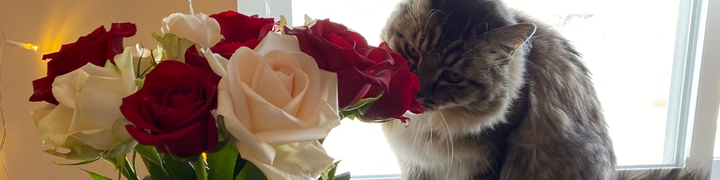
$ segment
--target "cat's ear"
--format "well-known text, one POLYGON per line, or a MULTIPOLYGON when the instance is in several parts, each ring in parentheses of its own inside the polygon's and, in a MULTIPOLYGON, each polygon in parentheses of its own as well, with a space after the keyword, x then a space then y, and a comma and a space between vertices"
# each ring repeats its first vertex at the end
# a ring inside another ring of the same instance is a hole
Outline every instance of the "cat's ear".
POLYGON ((536 26, 533 24, 515 24, 517 25, 512 25, 494 29, 486 33, 485 40, 493 45, 497 45, 500 49, 505 51, 506 53, 511 54, 529 39, 532 37, 536 30, 536 26))

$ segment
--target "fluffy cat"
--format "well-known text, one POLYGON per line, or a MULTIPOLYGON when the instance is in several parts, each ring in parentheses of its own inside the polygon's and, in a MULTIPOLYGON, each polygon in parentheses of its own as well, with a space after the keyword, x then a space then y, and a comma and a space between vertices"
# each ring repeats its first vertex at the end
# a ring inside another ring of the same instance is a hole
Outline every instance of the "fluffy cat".
POLYGON ((509 10, 498 0, 404 0, 398 6, 387 22, 382 37, 396 51, 401 53, 410 63, 410 69, 418 75, 420 82, 420 92, 416 95, 427 110, 426 114, 412 116, 410 125, 406 127, 397 122, 382 125, 387 139, 398 160, 404 178, 414 180, 433 179, 580 180, 604 180, 613 178, 616 161, 601 108, 587 69, 580 60, 580 55, 559 33, 521 13, 509 10))
POLYGON ((407 127, 396 121, 382 125, 387 139, 398 160, 404 178, 414 180, 437 179, 570 180, 604 180, 608 179, 637 180, 681 180, 708 179, 709 172, 689 172, 684 169, 659 169, 644 171, 615 171, 616 161, 603 114, 587 69, 580 60, 580 54, 560 34, 549 27, 519 12, 509 10, 498 0, 403 0, 389 19, 381 37, 393 48, 409 60, 411 70, 419 76, 420 90, 417 97, 426 108, 426 114, 413 115, 411 124, 407 127))

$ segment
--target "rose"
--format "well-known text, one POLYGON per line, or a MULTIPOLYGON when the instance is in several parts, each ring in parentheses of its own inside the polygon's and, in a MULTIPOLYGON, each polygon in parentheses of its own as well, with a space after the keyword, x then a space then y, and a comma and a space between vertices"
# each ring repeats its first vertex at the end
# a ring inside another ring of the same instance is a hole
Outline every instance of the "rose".
MULTIPOLYGON (((52 85, 52 91, 60 104, 56 105, 48 104, 32 112, 39 134, 45 143, 52 146, 67 148, 73 150, 80 149, 88 146, 98 150, 110 150, 131 138, 123 126, 131 123, 127 122, 119 109, 122 99, 136 90, 134 71, 132 67, 132 57, 129 48, 114 58, 117 68, 108 62, 104 68, 89 63, 69 73, 57 77, 52 85)), ((55 155, 67 155, 53 151, 49 152, 55 155)), ((93 154, 89 157, 97 157, 98 154, 93 154)))
MULTIPOLYGON (((364 115, 365 117, 377 120, 396 118, 405 122, 408 118, 402 116, 408 111, 408 110, 416 114, 424 113, 424 108, 418 101, 415 96, 419 90, 419 84, 417 76, 409 70, 407 62, 400 54, 394 53, 390 47, 384 42, 378 47, 386 51, 392 55, 394 62, 392 69, 392 78, 389 85, 390 90, 386 92, 376 101, 371 106, 364 115)), ((370 92, 382 90, 378 88, 370 91, 370 92)))
POLYGON ((325 20, 318 20, 311 27, 305 28, 296 28, 291 31, 285 31, 289 34, 293 34, 297 36, 302 51, 313 57, 321 69, 333 72, 337 72, 339 81, 338 98, 340 107, 346 107, 354 104, 364 97, 373 97, 378 94, 367 94, 370 89, 378 87, 385 89, 388 87, 391 76, 390 68, 393 62, 392 56, 385 51, 369 46, 364 38, 359 34, 349 30, 345 26, 325 20))
POLYGON ((332 163, 333 159, 328 156, 316 140, 325 138, 331 129, 339 124, 336 96, 337 81, 334 73, 320 70, 313 59, 300 51, 296 39, 270 32, 254 51, 246 47, 239 48, 228 63, 226 76, 221 79, 219 87, 218 114, 224 116, 226 128, 236 138, 236 145, 242 157, 253 163, 270 179, 309 179, 318 175, 332 163))
POLYGON ((217 106, 217 86, 212 83, 211 76, 201 68, 193 67, 178 61, 163 61, 147 75, 143 87, 135 93, 123 99, 120 109, 127 119, 135 125, 126 126, 127 131, 141 144, 155 146, 158 151, 168 154, 183 156, 196 156, 215 147, 218 137, 218 133, 215 119, 211 112, 217 106))
POLYGON ((45 101, 56 105, 59 103, 53 95, 52 88, 52 84, 56 77, 75 70, 89 63, 103 67, 108 60, 112 61, 114 56, 122 52, 124 47, 122 42, 123 38, 133 36, 136 32, 136 28, 135 24, 129 23, 113 23, 109 31, 105 30, 104 26, 99 27, 89 34, 80 38, 74 43, 62 45, 60 51, 53 53, 44 55, 42 59, 51 59, 47 65, 47 76, 33 81, 33 86, 34 92, 29 101, 45 101))
POLYGON ((225 42, 253 43, 254 45, 250 48, 254 48, 259 42, 258 37, 265 36, 271 29, 274 22, 274 18, 261 18, 257 15, 249 16, 232 11, 226 11, 221 13, 211 15, 209 16, 217 20, 221 28, 221 34, 226 38, 222 41, 225 42))
POLYGON ((272 30, 272 26, 274 22, 274 18, 261 18, 256 15, 248 16, 232 11, 226 11, 221 13, 210 15, 210 16, 218 21, 221 29, 221 33, 224 37, 224 40, 216 45, 210 50, 221 55, 226 58, 228 58, 240 47, 245 46, 254 49, 267 33, 272 30))
POLYGON ((163 34, 170 33, 178 36, 179 37, 186 38, 193 42, 198 43, 204 48, 210 48, 218 42, 220 41, 220 27, 217 21, 204 14, 200 13, 193 15, 178 13, 174 13, 163 19, 163 25, 161 28, 163 34))
POLYGON ((225 67, 227 66, 228 60, 221 56, 217 54, 213 54, 211 50, 202 50, 204 55, 200 55, 196 47, 194 45, 187 49, 185 56, 185 62, 189 65, 193 67, 198 67, 203 69, 207 73, 212 75, 213 84, 218 84, 220 77, 225 76, 226 72, 225 71, 225 67))

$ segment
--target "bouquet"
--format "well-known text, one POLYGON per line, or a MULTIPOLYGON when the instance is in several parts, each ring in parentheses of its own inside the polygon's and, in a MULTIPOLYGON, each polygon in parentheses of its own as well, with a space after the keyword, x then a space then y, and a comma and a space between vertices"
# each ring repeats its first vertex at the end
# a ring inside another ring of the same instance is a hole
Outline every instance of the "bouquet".
MULTIPOLYGON (((46 153, 78 162, 69 165, 87 164, 102 159, 114 165, 119 172, 117 178, 140 180, 134 168, 138 157, 151 174, 143 178, 148 180, 183 179, 201 180, 210 179, 334 179, 337 162, 326 154, 321 142, 343 117, 368 122, 383 122, 395 119, 408 123, 405 112, 422 113, 424 109, 413 96, 418 90, 417 76, 410 72, 406 60, 384 43, 373 47, 359 34, 338 23, 307 18, 304 27, 287 27, 284 18, 278 21, 229 11, 211 15, 174 13, 162 19, 161 32, 151 34, 161 44, 148 50, 141 44, 125 47, 122 39, 136 35, 136 26, 131 23, 113 23, 108 30, 101 26, 73 43, 63 45, 59 51, 42 56, 48 61, 47 76, 33 81, 33 93, 29 101, 46 103, 32 112, 40 137, 49 148, 46 153)), ((111 179, 89 171, 92 179, 111 179)))

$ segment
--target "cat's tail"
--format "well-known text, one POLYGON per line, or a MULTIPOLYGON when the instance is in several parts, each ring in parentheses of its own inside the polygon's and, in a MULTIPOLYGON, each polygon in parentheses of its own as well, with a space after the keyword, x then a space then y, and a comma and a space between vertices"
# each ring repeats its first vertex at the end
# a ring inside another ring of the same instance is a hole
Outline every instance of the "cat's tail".
POLYGON ((709 180, 710 173, 694 171, 690 171, 683 169, 656 169, 644 171, 632 171, 622 170, 616 171, 615 180, 709 180))

